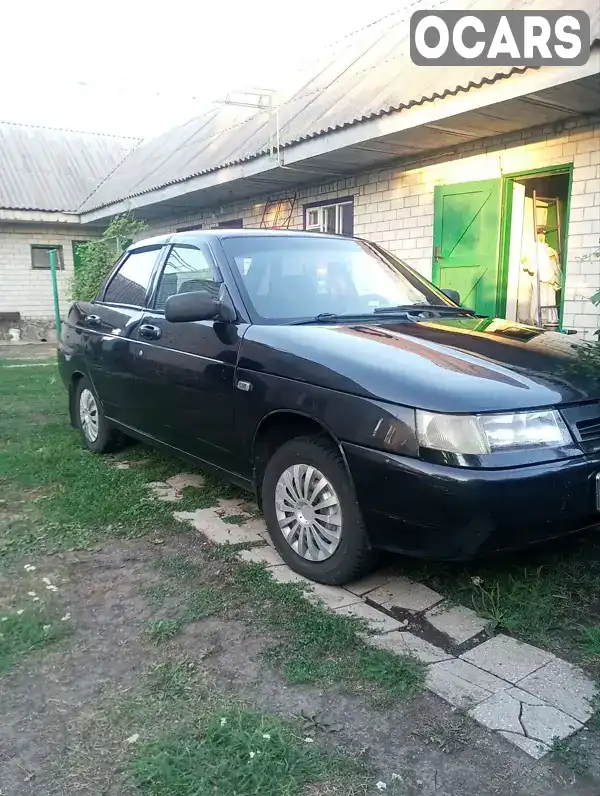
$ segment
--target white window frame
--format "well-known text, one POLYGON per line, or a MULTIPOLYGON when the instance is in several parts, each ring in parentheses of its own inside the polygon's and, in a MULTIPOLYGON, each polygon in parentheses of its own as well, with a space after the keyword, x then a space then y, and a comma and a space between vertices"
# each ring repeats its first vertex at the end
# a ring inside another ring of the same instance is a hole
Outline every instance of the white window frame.
POLYGON ((311 206, 305 208, 305 231, 321 232, 325 232, 325 222, 324 215, 325 211, 335 207, 335 234, 344 234, 342 230, 342 223, 343 219, 342 208, 345 205, 353 205, 353 200, 349 199, 334 203, 329 203, 319 206, 311 206), (316 213, 316 220, 310 222, 311 216, 310 215, 316 213))

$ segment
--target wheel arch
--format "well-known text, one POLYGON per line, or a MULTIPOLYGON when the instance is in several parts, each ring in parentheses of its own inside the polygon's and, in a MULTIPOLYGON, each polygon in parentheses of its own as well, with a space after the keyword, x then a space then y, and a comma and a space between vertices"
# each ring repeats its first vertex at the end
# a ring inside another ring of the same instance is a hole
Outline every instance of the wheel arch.
POLYGON ((77 423, 75 401, 75 397, 77 390, 77 386, 82 378, 86 378, 86 374, 79 370, 74 370, 71 375, 68 391, 68 406, 70 423, 73 427, 77 427, 77 423))
POLYGON ((327 424, 311 415, 297 410, 287 409, 276 409, 264 416, 259 423, 254 433, 252 445, 253 476, 258 504, 261 509, 261 487, 266 465, 272 454, 286 442, 297 437, 312 435, 327 437, 335 446, 341 455, 348 477, 351 478, 349 467, 341 442, 337 436, 327 424))

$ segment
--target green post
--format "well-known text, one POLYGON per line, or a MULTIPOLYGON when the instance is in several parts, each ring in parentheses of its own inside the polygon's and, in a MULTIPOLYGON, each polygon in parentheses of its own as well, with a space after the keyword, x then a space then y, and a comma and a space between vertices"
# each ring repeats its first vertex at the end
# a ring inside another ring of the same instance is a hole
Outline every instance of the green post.
POLYGON ((61 324, 57 275, 57 255, 56 250, 50 250, 49 255, 51 272, 55 319, 57 335, 57 338, 60 338, 61 332, 61 324))

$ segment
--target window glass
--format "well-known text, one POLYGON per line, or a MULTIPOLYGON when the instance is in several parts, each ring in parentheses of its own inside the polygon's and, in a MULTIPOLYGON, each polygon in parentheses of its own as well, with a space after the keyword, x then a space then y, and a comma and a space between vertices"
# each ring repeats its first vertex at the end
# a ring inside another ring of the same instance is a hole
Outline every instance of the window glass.
POLYGON ((322 313, 333 313, 337 315, 371 315, 376 308, 426 303, 442 305, 448 301, 435 288, 392 255, 359 241, 342 237, 335 239, 318 236, 300 235, 272 238, 253 236, 224 239, 223 245, 227 255, 238 271, 240 285, 256 314, 263 320, 274 321, 290 320, 314 317, 322 313))
POLYGON ((164 310, 168 297, 180 293, 202 290, 208 290, 214 293, 218 292, 219 284, 215 279, 211 264, 207 256, 199 248, 176 245, 172 247, 158 285, 155 303, 155 309, 164 310))
POLYGON ((143 306, 153 270, 160 248, 151 248, 132 252, 128 255, 107 287, 104 297, 105 302, 137 306, 143 306))
POLYGON ((50 252, 54 251, 56 254, 56 267, 61 270, 64 269, 63 247, 61 245, 55 246, 31 245, 31 261, 33 269, 50 269, 50 252))
POLYGON ((306 209, 305 224, 306 231, 316 231, 333 234, 340 234, 352 236, 353 232, 353 201, 346 200, 338 203, 333 203, 306 209))

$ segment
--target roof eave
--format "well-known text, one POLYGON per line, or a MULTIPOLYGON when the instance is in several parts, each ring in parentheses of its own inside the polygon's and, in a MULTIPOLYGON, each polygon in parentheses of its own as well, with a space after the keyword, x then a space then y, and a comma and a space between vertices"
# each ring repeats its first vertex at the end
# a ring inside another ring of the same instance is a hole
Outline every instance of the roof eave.
MULTIPOLYGON (((484 87, 459 90, 456 94, 417 105, 346 126, 340 129, 322 133, 284 148, 284 168, 298 167, 303 161, 398 132, 416 128, 471 111, 479 109, 600 73, 600 48, 594 48, 588 61, 584 66, 548 67, 527 70, 524 74, 514 74, 484 87)), ((104 219, 143 207, 264 173, 273 170, 275 164, 272 156, 263 154, 248 160, 221 168, 135 196, 129 197, 102 207, 81 213, 81 222, 88 223, 104 219)))
POLYGON ((78 213, 64 211, 55 211, 32 209, 4 208, 0 208, 0 222, 37 223, 81 224, 81 219, 78 213))

